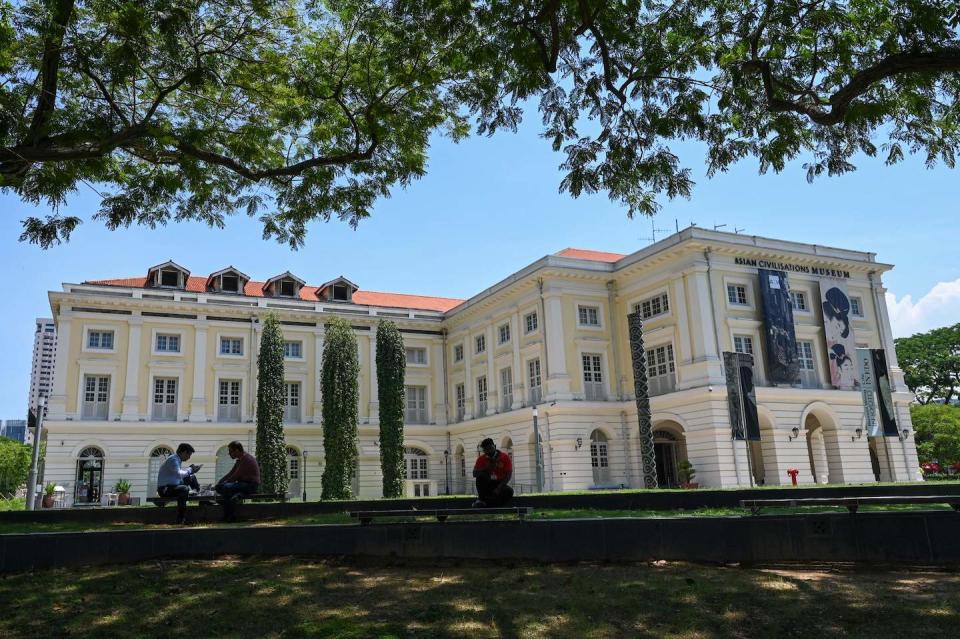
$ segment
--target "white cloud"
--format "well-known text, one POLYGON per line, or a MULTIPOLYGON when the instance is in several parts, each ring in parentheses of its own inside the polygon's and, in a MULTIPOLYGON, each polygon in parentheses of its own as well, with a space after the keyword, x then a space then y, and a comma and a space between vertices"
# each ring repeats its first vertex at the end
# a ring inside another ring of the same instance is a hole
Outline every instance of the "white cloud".
POLYGON ((960 322, 960 278, 952 281, 938 283, 925 295, 914 301, 909 294, 898 300, 892 292, 885 293, 894 337, 903 337, 960 322))

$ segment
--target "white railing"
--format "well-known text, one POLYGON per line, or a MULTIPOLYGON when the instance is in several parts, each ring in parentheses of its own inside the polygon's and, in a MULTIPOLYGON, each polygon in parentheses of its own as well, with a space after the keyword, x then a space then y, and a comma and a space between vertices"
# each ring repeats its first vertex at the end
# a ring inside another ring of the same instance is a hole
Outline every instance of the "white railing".
POLYGON ((482 417, 486 415, 487 411, 487 401, 477 401, 477 413, 475 417, 482 417))
POLYGON ((83 402, 81 419, 92 420, 106 420, 108 413, 108 404, 105 402, 83 402))
POLYGON ((176 404, 153 404, 152 419, 155 421, 175 421, 177 416, 176 413, 176 404))
POLYGON ((220 404, 218 408, 218 421, 223 422, 237 422, 241 421, 240 416, 240 406, 237 404, 233 405, 229 404, 228 405, 220 404))
POLYGON ((584 382, 584 393, 586 401, 601 401, 605 399, 602 382, 584 382))
POLYGON ((283 422, 286 423, 296 424, 301 422, 301 412, 299 406, 285 406, 284 409, 283 422))
POLYGON ((806 370, 802 369, 799 371, 800 383, 801 388, 814 389, 819 388, 819 381, 815 370, 806 370))
POLYGON ((530 404, 534 406, 542 402, 542 387, 540 386, 531 387, 529 392, 530 404))
POLYGON ((504 412, 511 410, 513 402, 513 394, 512 385, 508 385, 503 388, 503 394, 501 402, 501 411, 504 412))
POLYGON ((648 393, 651 397, 665 394, 673 392, 675 390, 676 382, 675 376, 671 374, 648 378, 648 393))

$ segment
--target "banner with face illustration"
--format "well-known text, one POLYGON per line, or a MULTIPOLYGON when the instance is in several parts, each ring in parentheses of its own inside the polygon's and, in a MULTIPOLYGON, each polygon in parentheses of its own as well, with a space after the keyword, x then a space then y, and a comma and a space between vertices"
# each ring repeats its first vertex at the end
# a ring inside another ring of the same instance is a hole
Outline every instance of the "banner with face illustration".
POLYGON ((850 302, 845 281, 826 279, 820 282, 821 300, 826 344, 829 363, 831 384, 837 388, 845 390, 854 390, 859 388, 855 360, 856 343, 850 317, 850 302))
POLYGON ((760 283, 760 296, 763 308, 766 342, 767 376, 770 382, 784 384, 794 384, 799 382, 799 362, 794 324, 792 304, 789 295, 787 276, 785 272, 760 268, 758 271, 760 283))

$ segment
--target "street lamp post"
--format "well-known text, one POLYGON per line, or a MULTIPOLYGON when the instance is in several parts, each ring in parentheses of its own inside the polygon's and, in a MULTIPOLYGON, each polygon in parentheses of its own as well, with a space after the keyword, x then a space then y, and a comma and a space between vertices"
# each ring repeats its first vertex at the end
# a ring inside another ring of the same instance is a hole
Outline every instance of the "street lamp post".
POLYGON ((449 449, 445 449, 444 452, 445 483, 445 494, 449 496, 450 494, 450 480, 449 457, 449 449))
POLYGON ((543 492, 543 464, 541 443, 538 425, 538 408, 535 404, 532 408, 534 441, 536 485, 537 492, 543 492))
POLYGON ((46 398, 40 397, 38 404, 33 446, 32 462, 28 476, 27 485, 26 510, 31 511, 35 509, 36 490, 36 486, 38 471, 40 443, 41 438, 43 418, 45 411, 46 398))
POLYGON ((302 486, 302 499, 305 503, 307 500, 307 451, 305 448, 302 452, 303 460, 301 476, 302 486))

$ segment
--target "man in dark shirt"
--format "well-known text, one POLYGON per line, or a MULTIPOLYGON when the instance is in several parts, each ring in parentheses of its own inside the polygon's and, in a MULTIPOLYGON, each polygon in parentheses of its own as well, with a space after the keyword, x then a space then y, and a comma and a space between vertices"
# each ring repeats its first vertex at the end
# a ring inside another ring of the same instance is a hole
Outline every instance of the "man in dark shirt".
POLYGON ((261 480, 259 466, 254 456, 244 451, 242 444, 238 441, 233 441, 227 446, 230 457, 236 460, 232 470, 219 480, 215 488, 216 492, 221 496, 220 501, 224 509, 224 520, 229 521, 235 520, 235 506, 243 497, 257 492, 261 480))
POLYGON ((479 499, 473 503, 473 507, 489 507, 502 506, 512 499, 514 490, 507 484, 512 476, 512 461, 508 453, 498 450, 492 439, 488 438, 481 443, 483 453, 478 458, 474 466, 473 475, 476 479, 476 485, 479 499))

